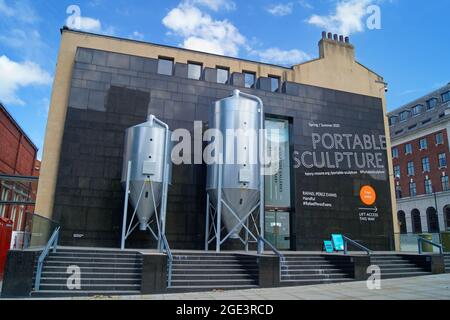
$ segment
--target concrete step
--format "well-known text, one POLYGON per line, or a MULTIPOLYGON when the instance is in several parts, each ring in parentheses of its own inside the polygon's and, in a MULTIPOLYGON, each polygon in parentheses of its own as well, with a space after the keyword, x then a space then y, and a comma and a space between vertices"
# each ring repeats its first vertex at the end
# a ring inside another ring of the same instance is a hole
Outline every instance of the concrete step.
POLYGON ((104 249, 88 248, 85 249, 81 248, 72 249, 74 248, 60 247, 58 245, 57 252, 60 253, 81 253, 108 254, 140 254, 139 250, 133 251, 135 250, 126 250, 124 251, 116 249, 108 250, 104 249))
MULTIPOLYGON (((406 263, 402 264, 379 264, 378 266, 382 269, 389 269, 406 268, 414 268, 418 267, 414 264, 410 263, 406 263)), ((372 264, 375 265, 377 264, 372 264)))
POLYGON ((387 279, 400 278, 413 277, 430 275, 432 274, 429 272, 416 272, 398 273, 388 273, 382 272, 381 275, 381 279, 387 279))
POLYGON ((287 268, 289 270, 321 270, 336 269, 349 270, 353 270, 353 266, 350 265, 346 266, 340 266, 333 265, 329 264, 331 265, 293 265, 283 266, 283 268, 287 268))
MULTIPOLYGON (((105 291, 140 291, 141 284, 91 284, 83 286, 83 291, 94 291, 98 292, 105 291)), ((40 284, 40 290, 64 291, 68 291, 67 285, 65 284, 40 284)))
POLYGON ((67 256, 69 257, 63 256, 50 256, 44 261, 49 262, 70 262, 77 263, 81 262, 98 263, 116 263, 114 262, 121 263, 142 263, 142 258, 140 257, 130 257, 132 258, 126 257, 113 258, 105 257, 77 257, 67 256))
POLYGON ((94 263, 90 262, 71 262, 73 263, 66 261, 46 261, 45 264, 46 267, 66 267, 66 268, 70 266, 75 265, 81 268, 87 267, 104 268, 102 267, 109 268, 137 268, 142 266, 142 263, 138 263, 114 262, 98 262, 94 263))
POLYGON ((167 289, 168 294, 169 293, 174 293, 193 292, 197 292, 220 291, 226 291, 239 290, 254 289, 260 287, 257 285, 252 285, 240 285, 239 286, 233 285, 223 285, 219 286, 209 285, 197 285, 181 286, 171 287, 167 289))
POLYGON ((256 265, 256 261, 246 260, 240 260, 234 259, 236 260, 174 260, 173 263, 177 265, 195 264, 210 265, 218 265, 216 264, 225 265, 233 265, 237 264, 244 265, 256 265))
POLYGON ((322 274, 314 275, 308 274, 300 275, 302 274, 291 275, 293 274, 285 275, 283 274, 281 279, 284 280, 312 280, 333 279, 344 279, 351 278, 348 274, 342 273, 335 273, 331 274, 322 274))
MULTIPOLYGON (((229 274, 229 275, 246 273, 251 274, 258 274, 258 270, 257 268, 249 269, 235 268, 237 269, 225 269, 221 268, 223 269, 209 269, 207 273, 212 275, 215 274, 221 275, 219 274, 229 274)), ((200 274, 205 274, 205 269, 201 268, 197 269, 174 269, 174 274, 193 274, 191 275, 200 274)))
POLYGON ((229 255, 225 256, 212 256, 192 255, 188 256, 174 255, 174 260, 191 260, 189 261, 196 260, 203 260, 201 261, 208 260, 240 260, 245 261, 247 260, 252 261, 256 261, 256 257, 244 256, 229 255))
MULTIPOLYGON (((140 272, 128 273, 112 273, 90 272, 82 272, 81 274, 83 280, 83 278, 92 279, 120 279, 124 278, 131 279, 141 279, 141 272, 139 271, 140 272)), ((70 275, 65 272, 42 272, 41 278, 63 278, 67 279, 70 275)))
POLYGON ((172 275, 172 280, 194 281, 201 280, 256 280, 258 279, 257 275, 241 274, 232 274, 234 275, 226 274, 221 275, 201 274, 194 275, 190 274, 178 274, 178 273, 172 275))
POLYGON ((342 271, 344 270, 337 268, 333 268, 335 269, 295 269, 283 270, 282 273, 283 274, 297 275, 295 274, 303 275, 317 275, 326 274, 343 273, 348 274, 345 272, 342 271))
POLYGON ((381 268, 381 272, 384 273, 402 273, 419 272, 424 272, 423 269, 416 267, 412 267, 410 268, 381 268))
MULTIPOLYGON (((204 269, 205 271, 211 269, 222 268, 226 267, 227 268, 243 268, 244 266, 245 265, 239 264, 226 264, 228 265, 220 264, 207 264, 207 265, 199 263, 197 264, 180 264, 174 263, 173 265, 173 269, 204 269)), ((252 266, 254 265, 250 265, 248 266, 252 266)))
POLYGON ((282 280, 281 283, 282 286, 299 286, 314 285, 323 284, 338 283, 355 281, 351 278, 343 278, 341 279, 330 279, 310 280, 307 279, 303 280, 282 280))
POLYGON ((118 296, 137 295, 141 294, 139 290, 121 291, 97 291, 75 290, 41 290, 37 292, 35 291, 31 293, 31 298, 54 298, 77 297, 111 297, 118 296))
POLYGON ((204 286, 220 288, 225 286, 229 287, 234 286, 253 285, 257 285, 256 281, 251 279, 233 279, 221 280, 217 279, 209 280, 205 279, 201 280, 194 279, 196 280, 172 280, 172 284, 174 287, 183 286, 181 287, 198 286, 204 286))
MULTIPOLYGON (((113 273, 117 274, 128 273, 132 272, 133 273, 135 272, 140 274, 142 269, 141 267, 99 267, 88 265, 90 266, 84 266, 80 267, 82 274, 89 273, 113 273)), ((66 273, 67 271, 67 266, 49 266, 44 264, 43 271, 44 272, 51 272, 66 273)))
POLYGON ((141 257, 141 254, 131 253, 104 253, 86 252, 82 251, 72 252, 62 252, 58 250, 56 253, 51 252, 49 255, 51 257, 92 257, 113 258, 130 258, 141 257))
MULTIPOLYGON (((81 277, 81 286, 84 287, 94 285, 110 285, 114 284, 121 285, 140 285, 142 279, 130 278, 89 278, 81 277)), ((41 286, 52 284, 66 285, 68 278, 60 277, 45 277, 41 279, 41 286)))

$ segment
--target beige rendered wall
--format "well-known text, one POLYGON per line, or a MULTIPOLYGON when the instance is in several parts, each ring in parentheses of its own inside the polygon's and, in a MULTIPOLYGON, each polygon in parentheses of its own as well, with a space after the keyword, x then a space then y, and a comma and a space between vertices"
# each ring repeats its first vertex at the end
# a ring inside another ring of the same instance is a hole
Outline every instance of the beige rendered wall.
MULTIPOLYGON (((386 109, 384 93, 384 85, 376 82, 383 79, 354 60, 354 46, 326 39, 322 39, 319 44, 320 58, 300 65, 296 65, 292 69, 203 53, 109 37, 64 30, 62 35, 51 99, 44 145, 42 163, 36 203, 36 213, 51 218, 53 210, 54 198, 64 126, 68 104, 72 71, 77 47, 89 48, 151 58, 157 58, 161 56, 174 58, 175 62, 197 62, 202 63, 204 67, 214 68, 218 66, 229 67, 231 72, 237 72, 248 71, 255 72, 258 77, 266 77, 270 75, 280 76, 283 81, 289 81, 360 94, 378 97, 382 98, 385 115, 386 109)), ((399 230, 396 217, 394 182, 391 176, 391 185, 395 233, 399 230)), ((387 118, 385 116, 385 128, 388 144, 388 150, 390 150, 389 130, 387 118)), ((392 173, 391 152, 388 152, 390 167, 392 173)))

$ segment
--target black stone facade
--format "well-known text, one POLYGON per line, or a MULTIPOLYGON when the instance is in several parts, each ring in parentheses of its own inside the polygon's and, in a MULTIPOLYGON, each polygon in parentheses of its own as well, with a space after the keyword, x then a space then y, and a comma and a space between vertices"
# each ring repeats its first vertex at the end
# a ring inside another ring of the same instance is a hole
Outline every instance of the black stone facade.
MULTIPOLYGON (((184 128, 193 133, 193 120, 201 120, 206 128, 212 103, 230 95, 235 88, 258 96, 264 101, 266 114, 285 117, 291 121, 292 153, 311 149, 311 130, 309 123, 316 121, 343 124, 342 132, 360 132, 364 134, 384 134, 383 110, 381 99, 288 82, 283 83, 282 93, 272 93, 267 86, 268 78, 258 78, 257 89, 245 89, 242 74, 236 73, 231 76, 230 85, 217 84, 214 69, 205 68, 201 80, 187 79, 187 65, 176 63, 173 76, 157 75, 157 60, 89 49, 78 48, 72 76, 71 90, 64 132, 55 199, 54 216, 62 225, 61 245, 118 247, 120 243, 123 201, 123 191, 120 183, 125 128, 144 122, 150 113, 168 123, 171 129, 184 128)), ((293 171, 292 188, 294 210, 291 221, 291 241, 293 250, 320 250, 322 242, 334 232, 343 233, 375 250, 391 248, 392 220, 390 192, 387 173, 382 179, 374 179, 370 176, 347 177, 305 178, 302 168, 293 171), (369 183, 376 188, 378 196, 377 205, 380 217, 375 224, 362 224, 355 215, 354 208, 358 206, 359 195, 355 187, 369 183), (324 210, 303 208, 302 191, 311 189, 318 189, 330 192, 336 189, 347 196, 340 197, 332 209, 324 210)), ((203 249, 204 239, 206 166, 202 165, 181 165, 173 167, 173 179, 169 191, 166 235, 173 249, 203 249)), ((147 233, 134 234, 128 242, 128 246, 148 248, 152 241, 147 233)), ((383 161, 387 169, 387 156, 384 150, 383 161)))

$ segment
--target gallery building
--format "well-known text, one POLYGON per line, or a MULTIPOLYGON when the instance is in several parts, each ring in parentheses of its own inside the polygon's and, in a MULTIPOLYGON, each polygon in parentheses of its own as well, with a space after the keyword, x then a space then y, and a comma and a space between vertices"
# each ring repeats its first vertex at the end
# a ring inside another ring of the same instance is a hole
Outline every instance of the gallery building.
MULTIPOLYGON (((119 247, 124 195, 121 182, 125 129, 144 122, 150 113, 167 123, 172 131, 181 128, 193 131, 195 121, 201 121, 206 131, 214 101, 228 97, 236 89, 258 96, 264 101, 266 126, 276 122, 288 137, 282 158, 286 160, 283 172, 266 179, 266 185, 277 187, 276 198, 266 194, 266 235, 276 247, 285 250, 321 250, 323 241, 333 233, 343 233, 373 249, 394 249, 393 236, 396 226, 393 217, 393 179, 389 165, 389 132, 385 108, 385 83, 381 77, 355 60, 355 50, 347 39, 324 33, 319 43, 319 58, 290 67, 279 66, 166 46, 74 31, 64 27, 51 101, 35 212, 61 223, 61 245, 106 247, 119 247), (368 205, 361 202, 360 191, 365 186, 371 186, 377 199, 368 205)), ((205 201, 206 166, 199 164, 173 165, 172 183, 168 192, 166 232, 169 243, 176 249, 199 249, 203 247, 205 232, 205 201)), ((144 233, 131 238, 130 247, 149 248, 150 237, 144 233)))

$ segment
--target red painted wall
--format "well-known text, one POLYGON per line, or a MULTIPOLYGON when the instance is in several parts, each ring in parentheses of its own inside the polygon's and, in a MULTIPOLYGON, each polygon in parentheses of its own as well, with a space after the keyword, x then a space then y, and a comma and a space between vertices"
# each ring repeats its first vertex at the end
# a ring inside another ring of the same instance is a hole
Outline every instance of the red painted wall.
MULTIPOLYGON (((0 174, 27 176, 38 176, 40 171, 36 169, 36 165, 40 167, 40 163, 36 158, 38 150, 16 122, 14 120, 4 107, 0 103, 0 174)), ((19 208, 17 207, 16 221, 14 221, 14 230, 19 230, 23 225, 23 221, 18 221, 19 215, 19 208)), ((7 206, 5 212, 5 217, 11 218, 12 206, 7 206)), ((32 207, 28 207, 24 210, 29 213, 35 209, 32 207)), ((35 197, 36 186, 32 186, 32 193, 35 197)), ((8 200, 12 200, 14 195, 10 191, 8 200)), ((2 186, 0 183, 0 197, 2 193, 2 186)), ((22 220, 25 218, 25 214, 22 215, 22 220)))

